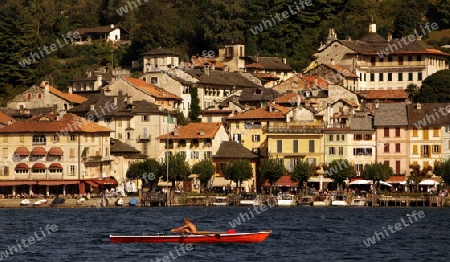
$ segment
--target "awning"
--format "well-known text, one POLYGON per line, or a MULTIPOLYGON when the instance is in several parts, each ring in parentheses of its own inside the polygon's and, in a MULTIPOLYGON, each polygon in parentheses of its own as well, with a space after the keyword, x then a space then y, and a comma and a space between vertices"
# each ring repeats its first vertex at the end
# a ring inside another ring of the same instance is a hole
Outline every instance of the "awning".
POLYGON ((14 154, 16 155, 23 156, 28 156, 30 154, 29 150, 25 147, 19 147, 15 150, 14 154))
POLYGON ((38 185, 46 185, 50 186, 59 185, 64 185, 79 184, 79 181, 77 180, 43 180, 42 181, 38 181, 38 185))
POLYGON ((423 180, 418 184, 421 185, 437 185, 440 183, 434 180, 428 179, 427 180, 423 180))
POLYGON ((372 181, 370 180, 358 179, 360 180, 355 180, 349 183, 349 185, 371 185, 372 183, 372 181))
POLYGON ((0 181, 0 186, 9 186, 26 185, 32 185, 36 184, 36 181, 34 180, 9 180, 7 181, 0 181))
POLYGON ((45 156, 46 154, 46 150, 42 147, 36 147, 31 151, 31 155, 41 156, 45 156))
POLYGON ((106 179, 102 180, 92 180, 96 183, 100 185, 110 184, 115 185, 119 184, 118 183, 116 180, 110 179, 106 179))
POLYGON ((59 163, 53 163, 51 164, 50 164, 49 168, 58 168, 62 169, 62 165, 59 163))
POLYGON ((48 153, 49 155, 58 156, 63 156, 63 152, 61 148, 59 147, 54 147, 50 148, 50 149, 48 153))
POLYGON ((406 184, 406 177, 403 175, 393 175, 395 176, 391 176, 388 180, 385 181, 391 184, 406 184))
POLYGON ((93 187, 99 187, 98 184, 95 183, 95 182, 88 180, 83 181, 93 187))
MULTIPOLYGON (((308 179, 308 183, 313 182, 321 183, 320 182, 320 176, 312 176, 308 179)), ((322 177, 322 183, 330 183, 335 181, 331 178, 327 177, 322 177)))
POLYGON ((18 163, 15 168, 16 169, 21 169, 19 168, 24 169, 29 169, 28 165, 24 163, 18 163))
POLYGON ((34 169, 46 169, 45 165, 42 163, 36 163, 31 167, 34 169))
MULTIPOLYGON (((280 177, 279 180, 274 183, 274 186, 285 187, 294 187, 298 185, 298 182, 296 182, 292 181, 290 176, 288 175, 284 175, 280 177)), ((269 182, 267 181, 266 180, 265 186, 270 186, 269 182)))
POLYGON ((232 181, 230 180, 226 180, 225 177, 220 176, 216 176, 216 178, 215 176, 212 183, 212 187, 217 187, 230 186, 230 185, 232 181))

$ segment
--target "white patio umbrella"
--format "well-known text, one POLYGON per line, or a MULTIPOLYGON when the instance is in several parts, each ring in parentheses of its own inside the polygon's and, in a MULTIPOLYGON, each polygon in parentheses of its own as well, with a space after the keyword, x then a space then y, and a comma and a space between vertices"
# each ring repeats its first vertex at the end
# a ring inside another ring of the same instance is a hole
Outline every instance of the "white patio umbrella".
POLYGON ((380 185, 384 185, 387 186, 392 187, 392 184, 388 183, 384 181, 380 181, 382 180, 379 181, 380 185))
POLYGON ((439 184, 439 183, 433 180, 429 179, 425 180, 424 180, 419 183, 419 185, 435 185, 439 184))
POLYGON ((349 185, 368 185, 372 184, 372 181, 368 180, 356 180, 351 182, 350 181, 349 185))

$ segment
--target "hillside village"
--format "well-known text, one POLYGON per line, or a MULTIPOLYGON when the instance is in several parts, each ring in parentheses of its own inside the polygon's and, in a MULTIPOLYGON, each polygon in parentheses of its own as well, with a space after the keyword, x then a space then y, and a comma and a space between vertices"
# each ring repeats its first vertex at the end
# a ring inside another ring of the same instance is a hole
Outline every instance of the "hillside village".
MULTIPOLYGON (((382 38, 377 32, 376 24, 370 24, 366 36, 358 40, 340 39, 331 27, 326 41, 317 51, 314 60, 303 72, 297 72, 287 64, 289 57, 246 57, 245 45, 237 44, 225 45, 218 53, 205 56, 192 56, 190 63, 182 62, 178 53, 163 47, 142 53, 143 71, 137 79, 124 70, 99 68, 74 79, 67 93, 60 91, 48 81, 37 83, 7 102, 7 106, 0 109, 0 140, 3 160, 0 164, 0 194, 8 195, 27 194, 85 194, 105 185, 123 190, 131 186, 126 174, 132 163, 150 158, 162 161, 167 154, 182 153, 190 166, 204 159, 212 159, 217 171, 209 183, 209 187, 220 188, 234 184, 224 178, 222 168, 229 160, 248 159, 253 167, 253 177, 243 183, 244 190, 259 192, 266 182, 256 173, 262 158, 278 158, 290 173, 301 159, 315 166, 316 174, 308 180, 313 183, 330 183, 334 177, 325 169, 331 161, 345 159, 352 165, 356 176, 349 180, 359 178, 365 164, 379 162, 391 167, 394 173, 388 182, 399 185, 405 185, 412 166, 433 167, 434 162, 450 158, 450 118, 445 117, 450 110, 450 103, 414 103, 411 94, 405 90, 410 83, 420 86, 423 80, 440 70, 449 69, 448 54, 428 46, 419 38, 409 45, 401 47, 382 58, 377 52, 398 40, 382 38), (191 94, 194 89, 197 93, 201 110, 200 122, 182 123, 187 119, 193 102, 191 94)), ((200 181, 193 173, 186 181, 177 181, 177 186, 186 192, 200 192, 200 181)), ((287 187, 297 187, 287 174, 275 185, 287 187)), ((94 37, 93 30, 83 28, 83 37, 94 37)), ((440 183, 441 179, 430 173, 430 177, 440 183)), ((166 184, 161 177, 160 186, 166 184)))

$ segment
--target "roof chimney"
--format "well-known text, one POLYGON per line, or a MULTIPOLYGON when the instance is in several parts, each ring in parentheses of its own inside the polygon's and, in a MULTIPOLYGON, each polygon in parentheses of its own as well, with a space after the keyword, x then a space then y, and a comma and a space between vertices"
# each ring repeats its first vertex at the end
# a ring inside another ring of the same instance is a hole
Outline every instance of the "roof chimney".
POLYGON ((49 82, 47 81, 42 81, 41 86, 42 87, 44 87, 44 94, 48 94, 49 92, 49 82))
POLYGON ((118 99, 116 95, 114 98, 114 106, 117 106, 117 101, 118 99))
POLYGON ((375 23, 371 23, 369 26, 369 33, 376 33, 376 24, 375 23))
POLYGON ((285 58, 282 59, 282 60, 285 65, 287 63, 287 59, 285 58))
POLYGON ((115 27, 114 24, 109 25, 112 27, 110 28, 114 28, 115 27))
POLYGON ((393 37, 391 33, 389 33, 387 37, 388 42, 392 41, 393 37))

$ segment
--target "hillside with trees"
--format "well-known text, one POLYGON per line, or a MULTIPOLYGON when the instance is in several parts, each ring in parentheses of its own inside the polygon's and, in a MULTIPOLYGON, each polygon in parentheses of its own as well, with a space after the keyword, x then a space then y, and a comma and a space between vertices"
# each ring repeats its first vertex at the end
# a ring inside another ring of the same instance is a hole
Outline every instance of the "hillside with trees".
POLYGON ((3 0, 0 4, 0 95, 4 99, 33 84, 38 83, 44 79, 49 80, 60 89, 65 89, 74 76, 93 66, 108 66, 113 61, 123 68, 130 68, 132 61, 139 61, 142 53, 161 46, 179 51, 183 60, 188 60, 191 55, 207 50, 216 50, 225 44, 234 43, 245 43, 247 55, 288 57, 288 64, 299 71, 310 63, 313 54, 325 39, 329 28, 333 27, 341 40, 348 37, 358 39, 366 33, 368 25, 371 21, 377 23, 379 34, 386 38, 389 32, 396 37, 412 33, 414 29, 427 22, 438 22, 440 30, 450 28, 450 1, 446 0, 311 0, 312 5, 303 7, 298 1, 284 0, 275 1, 271 0, 154 0, 150 1, 136 0, 3 0), (52 44, 63 35, 82 27, 93 27, 112 24, 125 28, 130 34, 131 44, 117 48, 102 42, 84 46, 68 45, 25 67, 18 65, 23 59, 43 46, 52 44), (251 29, 261 25, 262 21, 271 19, 292 7, 296 13, 255 35, 251 29))

